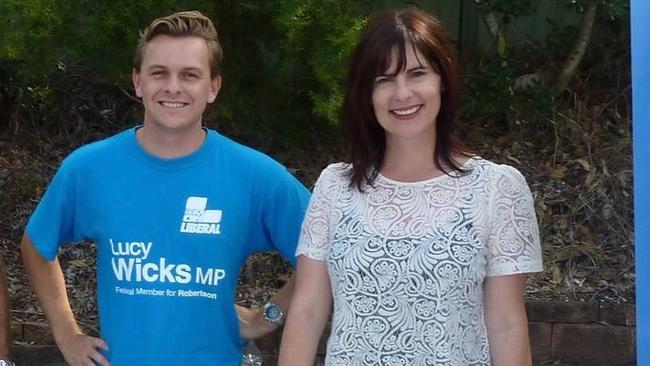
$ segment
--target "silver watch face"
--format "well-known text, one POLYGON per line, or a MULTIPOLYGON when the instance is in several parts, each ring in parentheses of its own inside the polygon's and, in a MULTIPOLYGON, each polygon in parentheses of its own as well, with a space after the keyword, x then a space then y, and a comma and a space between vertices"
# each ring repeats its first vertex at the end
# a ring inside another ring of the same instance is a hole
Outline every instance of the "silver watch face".
POLYGON ((283 318, 283 314, 281 309, 278 305, 271 303, 267 303, 264 307, 263 315, 266 320, 275 324, 278 324, 282 322, 283 318))

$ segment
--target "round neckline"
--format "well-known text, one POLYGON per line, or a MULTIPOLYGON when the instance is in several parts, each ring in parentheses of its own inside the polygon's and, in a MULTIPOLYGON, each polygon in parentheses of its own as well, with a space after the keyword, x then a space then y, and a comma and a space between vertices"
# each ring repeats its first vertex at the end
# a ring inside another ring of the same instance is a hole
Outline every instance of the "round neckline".
POLYGON ((206 133, 205 139, 197 149, 185 155, 171 158, 163 158, 152 154, 143 148, 137 140, 136 131, 143 126, 139 125, 132 128, 129 134, 129 140, 132 147, 133 151, 138 158, 145 163, 158 169, 167 170, 173 170, 182 169, 191 165, 200 160, 203 156, 209 152, 209 146, 213 145, 215 138, 209 129, 203 128, 206 133))
MULTIPOLYGON (((453 171, 448 174, 443 172, 443 174, 429 178, 421 180, 415 181, 401 181, 386 177, 378 171, 377 176, 381 179, 389 183, 397 185, 411 186, 418 185, 423 185, 431 183, 447 178, 455 178, 458 176, 453 176, 453 174, 459 174, 455 171, 453 171)), ((464 168, 469 167, 471 161, 477 159, 481 159, 477 156, 471 156, 464 162, 459 167, 464 168)))

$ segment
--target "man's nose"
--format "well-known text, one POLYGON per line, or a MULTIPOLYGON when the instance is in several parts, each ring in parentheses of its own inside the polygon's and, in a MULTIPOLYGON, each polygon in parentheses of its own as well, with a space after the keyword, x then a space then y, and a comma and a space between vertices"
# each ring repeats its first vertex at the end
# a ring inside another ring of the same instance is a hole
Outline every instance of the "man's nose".
POLYGON ((171 75, 168 80, 168 82, 166 86, 166 92, 174 94, 176 94, 180 93, 182 89, 181 86, 180 81, 178 77, 174 75, 171 75))

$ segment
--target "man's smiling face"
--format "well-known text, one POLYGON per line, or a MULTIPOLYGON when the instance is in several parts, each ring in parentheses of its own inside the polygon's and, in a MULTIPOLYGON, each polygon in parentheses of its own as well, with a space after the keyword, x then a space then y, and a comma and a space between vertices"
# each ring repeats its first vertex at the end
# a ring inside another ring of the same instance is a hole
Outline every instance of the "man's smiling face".
POLYGON ((202 127, 202 116, 207 104, 214 102, 221 86, 221 76, 211 78, 210 73, 209 56, 207 44, 202 38, 191 36, 174 37, 163 35, 158 35, 148 42, 145 49, 140 72, 134 71, 132 77, 136 94, 141 97, 145 108, 144 127, 158 129, 168 132, 180 132, 202 127))

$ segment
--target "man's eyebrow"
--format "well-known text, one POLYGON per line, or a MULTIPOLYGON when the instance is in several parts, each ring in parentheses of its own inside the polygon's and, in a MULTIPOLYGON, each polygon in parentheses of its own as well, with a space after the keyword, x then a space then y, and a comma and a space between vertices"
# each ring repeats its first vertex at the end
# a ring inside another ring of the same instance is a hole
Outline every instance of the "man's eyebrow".
POLYGON ((187 68, 183 68, 182 70, 187 72, 188 71, 194 72, 201 73, 203 72, 201 68, 197 67, 185 67, 187 68))
MULTIPOLYGON (((202 71, 200 67, 197 67, 192 66, 188 67, 182 68, 182 71, 188 71, 201 73, 202 71)), ((169 68, 163 65, 158 65, 154 64, 147 67, 147 70, 158 69, 167 69, 169 68)))

